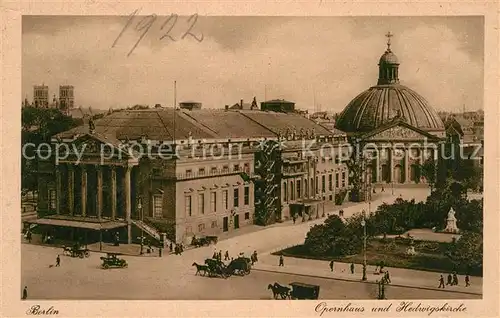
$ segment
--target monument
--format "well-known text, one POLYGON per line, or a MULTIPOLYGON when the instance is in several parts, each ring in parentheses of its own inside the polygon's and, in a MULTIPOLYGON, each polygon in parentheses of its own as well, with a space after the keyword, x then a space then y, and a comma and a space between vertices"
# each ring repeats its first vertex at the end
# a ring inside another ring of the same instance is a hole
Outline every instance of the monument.
POLYGON ((455 216, 455 210, 454 212, 453 208, 450 208, 447 219, 447 224, 445 229, 444 232, 451 233, 458 233, 459 231, 458 226, 457 228, 456 222, 457 220, 455 216))

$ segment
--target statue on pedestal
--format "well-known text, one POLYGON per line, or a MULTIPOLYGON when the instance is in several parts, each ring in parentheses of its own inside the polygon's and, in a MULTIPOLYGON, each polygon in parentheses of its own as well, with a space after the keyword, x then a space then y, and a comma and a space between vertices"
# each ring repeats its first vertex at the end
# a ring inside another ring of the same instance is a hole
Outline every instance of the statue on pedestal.
POLYGON ((458 233, 459 231, 459 230, 456 224, 457 220, 455 216, 455 211, 452 209, 454 208, 450 208, 447 219, 447 224, 445 229, 444 232, 453 233, 458 233))

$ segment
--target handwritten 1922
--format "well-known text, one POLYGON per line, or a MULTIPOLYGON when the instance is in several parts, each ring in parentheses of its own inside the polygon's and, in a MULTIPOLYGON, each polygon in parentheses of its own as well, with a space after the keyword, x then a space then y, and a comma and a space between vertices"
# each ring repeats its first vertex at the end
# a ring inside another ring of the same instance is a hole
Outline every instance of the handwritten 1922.
MULTIPOLYGON (((152 14, 142 18, 135 26, 135 31, 140 32, 139 38, 128 53, 127 57, 131 55, 135 49, 146 35, 158 18, 156 14, 152 14)), ((159 40, 163 40, 167 38, 174 42, 179 40, 173 37, 171 33, 180 17, 176 14, 172 14, 162 23, 160 30, 166 30, 159 38, 159 40)), ((190 36, 200 43, 204 38, 203 32, 198 36, 193 33, 193 29, 198 21, 198 14, 194 14, 189 17, 187 21, 189 25, 184 31, 183 35, 179 38, 183 41, 188 35, 190 36)), ((127 29, 129 28, 140 9, 137 9, 130 14, 127 22, 124 27, 111 46, 113 48, 117 43, 127 29)))

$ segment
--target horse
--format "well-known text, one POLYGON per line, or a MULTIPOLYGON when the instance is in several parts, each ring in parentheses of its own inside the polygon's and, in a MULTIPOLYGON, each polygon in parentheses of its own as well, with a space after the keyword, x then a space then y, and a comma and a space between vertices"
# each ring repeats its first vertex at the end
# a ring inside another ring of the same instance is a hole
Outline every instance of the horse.
POLYGON ((196 266, 197 271, 196 271, 195 275, 196 275, 201 272, 203 272, 203 276, 205 276, 205 275, 208 271, 209 270, 207 265, 203 265, 197 264, 195 261, 192 265, 192 266, 196 266))
POLYGON ((282 299, 290 298, 290 288, 283 286, 282 286, 277 283, 273 284, 275 285, 269 284, 267 288, 272 290, 274 299, 277 299, 279 295, 282 299))

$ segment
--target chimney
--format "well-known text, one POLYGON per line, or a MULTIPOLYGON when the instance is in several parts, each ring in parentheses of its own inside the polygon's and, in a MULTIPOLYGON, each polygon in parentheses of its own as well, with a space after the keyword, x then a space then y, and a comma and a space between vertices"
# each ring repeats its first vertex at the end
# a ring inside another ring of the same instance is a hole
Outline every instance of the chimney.
POLYGON ((243 99, 240 100, 240 106, 242 110, 243 108, 243 99))

